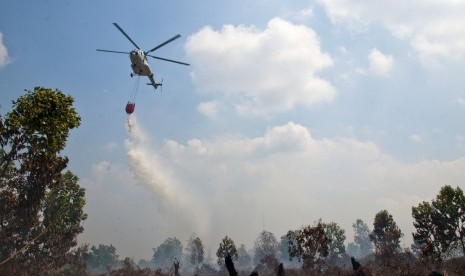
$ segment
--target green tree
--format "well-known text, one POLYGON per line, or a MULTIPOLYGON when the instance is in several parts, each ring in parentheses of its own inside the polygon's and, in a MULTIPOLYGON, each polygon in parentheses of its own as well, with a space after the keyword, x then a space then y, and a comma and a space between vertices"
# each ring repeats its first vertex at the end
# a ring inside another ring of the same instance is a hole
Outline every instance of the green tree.
POLYGON ((80 123, 80 118, 73 106, 73 97, 64 95, 61 91, 36 87, 13 102, 13 110, 7 113, 4 119, 0 117, 0 232, 0 272, 35 273, 64 265, 69 257, 71 248, 76 245, 76 236, 84 230, 79 224, 87 217, 82 211, 84 204, 84 191, 77 183, 77 178, 70 172, 63 174, 69 159, 59 155, 64 148, 71 129, 77 128, 80 123))
POLYGON ((192 236, 189 240, 186 249, 189 253, 189 260, 191 264, 196 268, 194 269, 199 269, 204 260, 205 253, 204 250, 203 244, 200 238, 192 236))
POLYGON ((439 232, 442 233, 441 238, 441 242, 444 246, 447 242, 455 247, 459 247, 465 256, 465 197, 462 190, 458 187, 454 190, 451 186, 447 185, 441 188, 440 192, 436 198, 432 203, 433 207, 437 210, 436 217, 436 221, 441 223, 437 223, 439 232))
POLYGON ((225 260, 226 256, 230 255, 233 260, 237 260, 238 256, 237 249, 234 242, 230 237, 226 235, 222 240, 217 251, 216 256, 218 257, 217 262, 221 269, 222 268, 223 268, 225 264, 225 260))
POLYGON ((99 244, 98 247, 92 246, 89 253, 87 257, 87 263, 89 267, 95 271, 101 272, 109 268, 116 266, 118 263, 118 257, 119 257, 116 253, 116 249, 113 245, 109 245, 99 244))
POLYGON ((65 255, 67 255, 70 249, 77 245, 77 235, 73 233, 81 233, 84 229, 80 222, 87 217, 83 210, 85 203, 85 190, 79 186, 77 176, 67 170, 62 176, 59 183, 55 189, 46 191, 43 213, 43 219, 42 224, 46 232, 36 240, 36 243, 41 244, 41 247, 31 247, 29 253, 37 256, 41 256, 41 262, 46 263, 52 263, 59 264, 65 255))
POLYGON ((154 252, 153 259, 154 264, 159 268, 170 268, 175 260, 180 260, 182 256, 183 246, 181 242, 175 237, 171 238, 166 239, 163 243, 156 248, 153 249, 154 252))
POLYGON ((276 257, 278 249, 279 244, 274 234, 268 231, 263 230, 259 235, 255 241, 254 246, 254 264, 258 264, 262 258, 269 257, 271 256, 276 257))
POLYGON ((414 224, 416 231, 413 235, 414 242, 419 246, 423 256, 432 258, 434 261, 439 262, 445 257, 450 256, 458 247, 465 256, 465 197, 462 190, 458 187, 454 190, 450 185, 443 186, 436 198, 431 204, 427 202, 422 202, 416 207, 412 207, 412 215, 414 219, 414 224))
POLYGON ((369 234, 370 238, 374 244, 376 256, 383 262, 387 261, 395 255, 400 249, 400 239, 403 235, 394 220, 392 215, 387 212, 386 210, 382 210, 375 215, 374 224, 374 230, 369 234))
POLYGON ((324 229, 328 248, 328 255, 327 259, 329 264, 333 264, 336 260, 342 257, 345 252, 345 247, 344 243, 346 238, 344 229, 343 229, 338 225, 334 222, 324 223, 322 225, 324 229))
POLYGON ((310 225, 299 230, 296 237, 294 231, 288 231, 289 243, 289 253, 291 258, 297 258, 299 262, 302 262, 302 268, 307 271, 320 272, 325 262, 325 258, 328 256, 329 252, 328 244, 323 225, 320 219, 314 226, 310 226, 310 225))
POLYGON ((370 239, 370 231, 368 226, 363 220, 359 219, 357 219, 355 223, 352 225, 354 232, 354 247, 355 245, 358 251, 358 257, 367 255, 371 253, 373 249, 373 245, 370 239))
POLYGON ((430 258, 434 261, 440 262, 442 258, 442 253, 448 251, 451 246, 451 243, 446 243, 442 244, 439 229, 435 221, 437 215, 437 211, 430 203, 426 202, 422 202, 416 207, 412 207, 412 216, 414 219, 414 226, 417 232, 413 233, 412 232, 414 243, 419 249, 423 257, 430 258))

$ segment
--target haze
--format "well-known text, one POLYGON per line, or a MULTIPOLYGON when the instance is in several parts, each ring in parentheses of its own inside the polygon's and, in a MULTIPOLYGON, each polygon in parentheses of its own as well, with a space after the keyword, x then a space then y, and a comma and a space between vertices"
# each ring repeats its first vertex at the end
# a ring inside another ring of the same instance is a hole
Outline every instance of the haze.
POLYGON ((463 74, 465 70, 465 1, 409 1, 395 4, 385 1, 263 1, 198 1, 192 2, 140 1, 130 4, 123 1, 74 2, 58 1, 37 2, 5 1, 0 4, 0 99, 2 114, 11 109, 11 101, 35 86, 57 88, 72 95, 82 120, 81 127, 72 132, 65 153, 70 159, 69 168, 77 175, 86 191, 88 219, 84 222, 85 232, 79 236, 79 243, 115 245, 118 256, 151 259, 154 249, 167 238, 176 236, 184 243, 195 232, 214 253, 225 234, 250 249, 259 233, 265 229, 279 237, 287 232, 318 220, 337 223, 347 231, 347 242, 352 241, 352 225, 359 217, 372 226, 375 213, 386 208, 404 233, 404 247, 410 247, 412 227, 411 207, 423 201, 431 201, 443 185, 465 187, 465 89, 463 74), (142 48, 149 49, 178 33, 181 38, 157 51, 156 55, 191 63, 189 67, 149 59, 157 80, 163 79, 163 93, 143 84, 147 80, 141 79, 134 115, 128 116, 123 110, 135 83, 127 56, 99 53, 96 48, 130 51, 134 47, 113 25, 116 21, 142 48))

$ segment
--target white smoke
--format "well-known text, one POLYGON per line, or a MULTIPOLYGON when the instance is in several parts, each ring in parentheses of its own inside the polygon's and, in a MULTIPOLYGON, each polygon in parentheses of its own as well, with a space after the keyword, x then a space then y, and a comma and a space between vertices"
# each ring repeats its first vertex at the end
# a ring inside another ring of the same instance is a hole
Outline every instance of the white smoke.
POLYGON ((179 237, 188 236, 194 232, 201 233, 205 233, 206 226, 209 224, 204 221, 198 224, 198 218, 204 216, 198 216, 201 210, 200 206, 193 206, 192 201, 184 191, 185 190, 169 168, 168 166, 164 165, 162 158, 150 147, 150 140, 138 124, 134 115, 129 115, 127 121, 126 125, 130 138, 125 141, 130 170, 136 179, 137 183, 144 186, 152 191, 158 208, 159 214, 163 221, 160 221, 160 227, 168 234, 175 235, 179 237))
POLYGON ((130 170, 133 172, 136 179, 139 183, 146 186, 152 190, 153 192, 159 208, 163 211, 172 203, 175 192, 173 190, 175 181, 172 178, 169 172, 162 164, 156 154, 149 150, 149 147, 147 143, 147 137, 139 127, 134 116, 128 116, 127 123, 127 129, 132 139, 125 142, 129 159, 130 170))
POLYGON ((3 42, 3 35, 0 31, 0 68, 1 68, 7 65, 10 61, 10 60, 7 49, 3 42))

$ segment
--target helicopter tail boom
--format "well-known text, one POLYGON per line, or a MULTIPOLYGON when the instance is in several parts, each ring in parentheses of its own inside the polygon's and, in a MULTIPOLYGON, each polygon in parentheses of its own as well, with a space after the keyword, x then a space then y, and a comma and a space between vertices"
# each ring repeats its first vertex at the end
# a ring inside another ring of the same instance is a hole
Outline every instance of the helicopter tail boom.
POLYGON ((146 84, 148 85, 151 85, 152 86, 156 89, 160 86, 162 86, 162 83, 156 83, 155 78, 154 80, 153 74, 149 76, 148 77, 150 81, 151 82, 146 84))

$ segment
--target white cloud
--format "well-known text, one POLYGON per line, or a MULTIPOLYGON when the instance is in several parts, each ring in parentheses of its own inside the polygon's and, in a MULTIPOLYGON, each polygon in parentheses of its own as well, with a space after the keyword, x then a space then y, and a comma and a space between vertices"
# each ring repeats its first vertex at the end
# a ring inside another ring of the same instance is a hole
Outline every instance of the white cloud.
POLYGON ((394 58, 390 55, 386 55, 381 52, 377 49, 375 47, 370 53, 368 57, 370 64, 370 70, 376 74, 379 75, 388 75, 392 68, 394 63, 394 58))
POLYGON ((456 141, 456 145, 459 149, 463 151, 464 149, 465 151, 465 135, 458 135, 455 137, 456 141))
POLYGON ((311 8, 307 9, 297 11, 299 12, 294 12, 291 17, 298 21, 305 21, 313 17, 314 15, 313 9, 311 8))
POLYGON ((332 60, 329 55, 321 51, 319 39, 315 32, 306 26, 296 25, 279 18, 270 20, 265 30, 260 30, 252 26, 239 26, 225 25, 221 30, 217 31, 209 27, 205 27, 188 38, 186 49, 189 59, 193 61, 193 71, 192 76, 194 83, 199 91, 213 96, 230 104, 241 114, 245 115, 270 116, 290 110, 298 105, 308 107, 319 103, 332 101, 336 93, 334 87, 327 81, 316 75, 322 70, 332 65, 332 60))
POLYGON ((110 152, 112 152, 120 147, 119 146, 117 143, 114 142, 110 142, 108 143, 103 147, 110 152))
POLYGON ((465 99, 462 97, 458 97, 457 99, 457 103, 460 105, 465 107, 465 99))
POLYGON ((459 61, 465 59, 465 39, 463 35, 465 31, 465 1, 423 1, 417 0, 392 3, 388 1, 376 0, 320 0, 333 23, 346 26, 353 30, 364 31, 372 24, 380 24, 387 28, 396 37, 409 40, 412 47, 424 64, 428 66, 435 66, 443 60, 459 61))
POLYGON ((413 134, 409 136, 409 139, 414 142, 419 143, 423 141, 423 139, 421 135, 417 134, 413 134))
POLYGON ((217 118, 218 113, 221 108, 221 103, 217 101, 211 101, 207 102, 203 102, 201 103, 197 106, 197 110, 202 114, 208 117, 208 118, 213 119, 217 118))
POLYGON ((3 35, 4 34, 0 33, 0 68, 1 68, 8 64, 10 60, 8 54, 7 48, 6 47, 3 43, 3 35))

